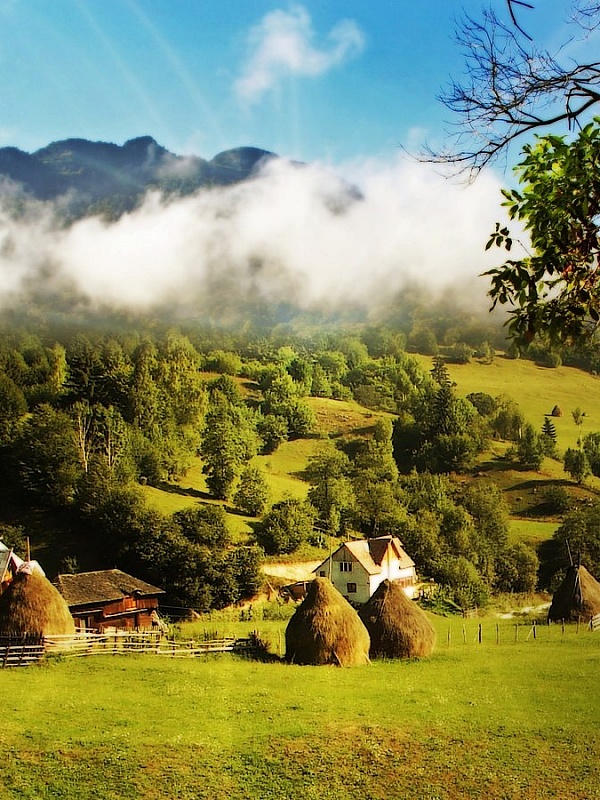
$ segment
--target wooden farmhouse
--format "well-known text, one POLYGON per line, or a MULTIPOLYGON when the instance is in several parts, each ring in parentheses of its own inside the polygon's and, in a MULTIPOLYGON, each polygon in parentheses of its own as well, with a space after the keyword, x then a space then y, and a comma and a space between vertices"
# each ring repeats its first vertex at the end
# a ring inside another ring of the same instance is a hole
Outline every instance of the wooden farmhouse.
POLYGON ((328 577, 341 594, 352 603, 357 605, 367 602, 383 580, 394 581, 401 585, 406 595, 411 599, 417 595, 417 580, 414 562, 404 550, 401 542, 397 537, 383 536, 378 538, 345 542, 328 558, 313 571, 317 577, 328 577))
POLYGON ((74 574, 64 574, 57 577, 54 583, 66 601, 77 628, 101 631, 110 628, 128 629, 151 628, 158 620, 158 597, 165 592, 157 587, 129 575, 117 569, 74 574))

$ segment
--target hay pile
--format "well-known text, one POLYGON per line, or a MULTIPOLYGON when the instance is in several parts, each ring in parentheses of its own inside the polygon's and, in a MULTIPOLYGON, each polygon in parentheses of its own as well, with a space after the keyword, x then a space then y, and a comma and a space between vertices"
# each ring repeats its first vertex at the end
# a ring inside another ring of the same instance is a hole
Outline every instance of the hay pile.
POLYGON ((435 642, 435 631, 423 610, 407 598, 401 586, 395 582, 384 580, 367 603, 359 610, 359 615, 369 633, 371 641, 370 655, 392 658, 417 658, 431 655, 435 642))
POLYGON ((20 637, 27 635, 48 636, 70 635, 75 633, 75 624, 65 601, 58 591, 40 571, 27 572, 19 571, 0 598, 0 635, 20 637))
POLYGON ((571 565, 567 570, 565 578, 554 594, 548 614, 548 618, 552 621, 575 621, 579 619, 588 621, 600 612, 600 585, 584 566, 578 565, 571 565))
POLYGON ((307 595, 290 620, 286 629, 286 661, 293 663, 307 665, 321 665, 356 666, 369 664, 369 635, 357 613, 327 578, 319 577, 309 584, 307 595))

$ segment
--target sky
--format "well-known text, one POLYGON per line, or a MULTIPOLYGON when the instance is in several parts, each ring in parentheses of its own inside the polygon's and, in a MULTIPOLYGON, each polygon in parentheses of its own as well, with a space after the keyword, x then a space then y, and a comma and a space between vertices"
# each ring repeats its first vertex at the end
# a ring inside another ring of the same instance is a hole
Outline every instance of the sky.
MULTIPOLYGON (((173 152, 210 157, 233 146, 254 145, 290 158, 338 163, 356 158, 390 156, 401 146, 414 147, 425 137, 440 142, 448 114, 437 99, 440 89, 464 69, 462 55, 454 40, 455 21, 465 12, 477 16, 482 0, 429 0, 424 4, 401 0, 309 0, 288 3, 269 0, 0 0, 0 145, 14 145, 30 152, 55 140, 77 137, 121 143, 136 136, 150 135, 173 152)), ((543 0, 543 10, 524 11, 527 27, 551 35, 553 25, 561 27, 565 2, 543 0), (555 16, 546 12, 554 7, 562 11, 555 16)), ((505 13, 502 0, 494 0, 499 13, 505 13)))
MULTIPOLYGON (((498 262, 498 253, 483 250, 496 221, 504 222, 500 190, 510 178, 510 169, 489 169, 468 187, 409 157, 426 142, 443 146, 449 115, 437 97, 445 85, 464 71, 464 58, 453 36, 461 14, 480 15, 481 0, 410 2, 406 0, 303 0, 291 3, 265 0, 0 0, 0 146, 16 146, 30 153, 56 140, 76 137, 117 143, 148 134, 173 153, 208 158, 234 146, 256 146, 311 166, 299 172, 286 161, 273 163, 257 182, 168 204, 156 196, 113 225, 89 219, 63 231, 38 211, 18 224, 0 207, 0 303, 48 272, 76 283, 94 302, 146 307, 169 298, 175 305, 194 288, 207 297, 216 276, 230 275, 230 287, 279 300, 294 298, 303 305, 343 303, 363 297, 376 304, 418 278, 443 293, 450 285, 484 307, 487 285, 477 276, 498 262), (334 211, 343 192, 340 177, 360 187, 364 199, 341 214, 334 211)), ((565 0, 541 0, 523 19, 524 28, 550 45, 564 36, 565 0)), ((506 13, 503 0, 493 0, 498 13, 506 13)))

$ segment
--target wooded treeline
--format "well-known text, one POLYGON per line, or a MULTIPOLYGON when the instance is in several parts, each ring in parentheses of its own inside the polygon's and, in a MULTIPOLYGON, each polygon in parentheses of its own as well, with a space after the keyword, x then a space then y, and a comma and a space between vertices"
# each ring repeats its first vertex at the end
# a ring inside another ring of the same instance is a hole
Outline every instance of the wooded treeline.
MULTIPOLYGON (((458 398, 441 356, 429 373, 406 350, 406 336, 389 328, 374 327, 304 337, 260 336, 169 329, 114 332, 72 332, 61 337, 44 337, 26 330, 4 331, 0 337, 0 441, 2 478, 14 493, 39 506, 73 511, 90 542, 100 543, 108 566, 118 566, 166 589, 170 602, 202 610, 224 606, 253 595, 259 589, 262 554, 291 554, 305 542, 324 546, 328 536, 393 534, 401 537, 421 573, 448 587, 449 596, 464 604, 483 602, 491 591, 530 591, 536 586, 538 559, 530 547, 508 542, 508 511, 494 483, 468 485, 455 478, 469 469, 492 436, 514 441, 513 459, 534 468, 555 444, 550 432, 536 432, 526 424, 513 399, 478 393, 458 398), (210 496, 253 518, 252 533, 245 541, 233 541, 222 506, 209 502, 169 516, 147 506, 142 485, 164 486, 183 475, 200 455, 210 496), (252 460, 258 454, 272 453, 287 439, 319 435, 324 438, 303 475, 310 487, 306 501, 288 498, 271 505, 266 478, 252 460), (353 400, 378 412, 369 434, 332 440, 317 431, 308 396, 353 400)), ((5 539, 19 533, 4 527, 5 539)))

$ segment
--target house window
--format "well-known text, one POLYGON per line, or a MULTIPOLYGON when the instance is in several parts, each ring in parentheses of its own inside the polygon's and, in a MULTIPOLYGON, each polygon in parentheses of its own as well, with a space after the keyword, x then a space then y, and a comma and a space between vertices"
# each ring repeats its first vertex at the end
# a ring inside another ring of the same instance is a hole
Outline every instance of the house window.
POLYGON ((320 571, 319 576, 322 577, 326 577, 326 575, 325 571, 320 571))
POLYGON ((357 587, 356 583, 347 583, 347 592, 348 594, 352 594, 356 593, 357 589, 357 587))
POLYGON ((352 562, 344 561, 340 561, 339 564, 340 568, 340 572, 351 572, 352 570, 352 562))

